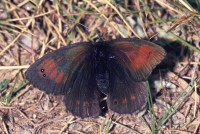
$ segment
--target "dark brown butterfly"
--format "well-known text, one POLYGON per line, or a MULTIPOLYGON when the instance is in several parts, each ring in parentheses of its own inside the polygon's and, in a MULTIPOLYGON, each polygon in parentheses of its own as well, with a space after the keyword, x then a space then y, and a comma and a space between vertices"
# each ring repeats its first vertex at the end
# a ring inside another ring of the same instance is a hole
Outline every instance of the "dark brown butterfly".
POLYGON ((98 116, 101 111, 100 104, 100 93, 104 93, 108 97, 107 100, 108 108, 113 111, 122 114, 130 114, 140 110, 145 106, 147 101, 145 81, 151 73, 155 66, 160 63, 165 56, 165 52, 163 48, 151 42, 137 39, 117 39, 117 40, 94 42, 96 43, 86 42, 82 42, 64 47, 46 55, 37 61, 29 67, 26 73, 26 77, 32 84, 40 89, 45 91, 48 93, 59 94, 63 94, 65 98, 64 100, 67 108, 71 113, 82 118, 98 116))

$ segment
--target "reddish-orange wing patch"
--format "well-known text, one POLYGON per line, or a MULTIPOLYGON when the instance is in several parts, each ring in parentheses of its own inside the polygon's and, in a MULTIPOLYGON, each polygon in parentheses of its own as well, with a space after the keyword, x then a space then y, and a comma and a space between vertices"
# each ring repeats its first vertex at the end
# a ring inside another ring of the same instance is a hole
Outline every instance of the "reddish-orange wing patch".
MULTIPOLYGON (((165 55, 165 53, 164 49, 157 45, 149 42, 149 45, 147 41, 146 41, 142 44, 138 44, 122 41, 124 42, 119 42, 114 44, 116 45, 113 45, 114 49, 113 53, 119 61, 123 62, 132 73, 135 80, 145 80, 150 74, 155 66, 161 62, 165 55)), ((143 42, 142 39, 141 42, 143 42)))
POLYGON ((57 62, 53 59, 47 58, 49 59, 47 59, 38 65, 38 71, 41 76, 46 77, 51 80, 54 80, 56 77, 56 81, 54 81, 58 84, 61 83, 60 77, 63 77, 63 72, 58 69, 58 63, 62 60, 58 60, 57 62), (44 71, 41 71, 42 70, 44 71))
POLYGON ((64 73, 63 72, 59 72, 58 76, 56 78, 55 82, 58 84, 62 82, 64 75, 64 73))

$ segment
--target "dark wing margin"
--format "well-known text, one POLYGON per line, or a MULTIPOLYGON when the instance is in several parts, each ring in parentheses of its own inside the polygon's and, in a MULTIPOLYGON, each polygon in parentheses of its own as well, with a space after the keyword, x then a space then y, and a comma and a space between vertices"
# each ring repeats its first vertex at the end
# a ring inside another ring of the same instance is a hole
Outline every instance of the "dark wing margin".
POLYGON ((151 73, 154 68, 163 60, 166 54, 163 48, 151 42, 143 40, 135 39, 118 39, 110 42, 109 43, 110 50, 111 52, 115 57, 117 59, 123 64, 125 64, 132 74, 133 79, 137 81, 141 81, 146 80, 151 73))
POLYGON ((80 117, 82 118, 91 117, 95 117, 99 115, 101 111, 99 103, 99 98, 100 94, 96 83, 94 66, 94 62, 89 56, 88 59, 84 60, 86 61, 80 65, 74 73, 70 80, 68 86, 67 84, 67 88, 70 89, 66 92, 65 93, 65 99, 64 99, 67 110, 68 110, 75 115, 80 117))
POLYGON ((65 88, 65 87, 70 79, 72 79, 70 77, 77 68, 85 59, 90 51, 91 47, 92 46, 88 43, 77 43, 77 44, 64 47, 55 51, 51 53, 47 54, 31 65, 27 70, 25 74, 26 77, 29 81, 32 84, 36 87, 48 93, 59 94, 63 94, 65 90, 69 90, 65 88))
POLYGON ((112 60, 111 58, 108 64, 110 83, 108 91, 109 91, 108 96, 108 108, 113 111, 120 114, 130 114, 135 113, 141 110, 146 106, 147 100, 146 91, 146 87, 145 82, 136 82, 132 79, 131 75, 132 75, 130 71, 122 64, 117 60, 113 58, 112 60))

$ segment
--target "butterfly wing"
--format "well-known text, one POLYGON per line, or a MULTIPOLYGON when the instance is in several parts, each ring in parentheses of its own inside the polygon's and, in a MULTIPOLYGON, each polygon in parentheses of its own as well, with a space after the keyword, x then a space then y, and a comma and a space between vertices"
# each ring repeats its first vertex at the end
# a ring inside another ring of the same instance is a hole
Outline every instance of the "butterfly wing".
POLYGON ((47 93, 60 94, 65 94, 65 104, 68 110, 73 114, 82 117, 97 116, 100 112, 99 101, 98 96, 99 98, 99 92, 97 91, 97 87, 95 79, 95 74, 93 68, 94 63, 90 56, 93 50, 89 43, 79 43, 66 47, 64 47, 58 50, 46 55, 40 59, 30 66, 26 72, 26 78, 35 86, 42 90, 46 91, 47 93))
POLYGON ((152 71, 155 66, 160 63, 163 58, 165 57, 165 53, 164 49, 157 45, 153 43, 147 41, 135 39, 119 39, 108 42, 108 50, 110 53, 110 58, 108 62, 109 78, 108 101, 108 107, 113 111, 122 114, 130 114, 142 109, 146 104, 147 100, 146 91, 146 87, 145 82, 141 82, 146 80, 152 71))
POLYGON ((160 63, 162 59, 164 59, 165 56, 165 52, 163 48, 151 42, 137 39, 117 39, 119 40, 114 40, 110 42, 109 41, 110 52, 114 55, 117 60, 121 62, 121 64, 125 64, 132 74, 133 79, 136 81, 141 81, 146 80, 151 73, 155 66, 160 63))
POLYGON ((75 115, 76 115, 83 118, 88 117, 93 117, 98 116, 101 110, 99 104, 99 93, 97 89, 98 89, 96 82, 96 78, 94 70, 94 60, 89 57, 85 60, 85 62, 80 65, 70 80, 69 85, 68 83, 67 87, 69 90, 69 91, 65 93, 65 102, 67 109, 75 115))
POLYGON ((114 59, 110 59, 108 63, 109 75, 109 79, 108 100, 108 106, 111 110, 120 114, 131 114, 140 110, 143 109, 146 104, 147 101, 146 90, 145 82, 134 82, 131 76, 132 75, 130 71, 116 59, 112 58, 114 59))
POLYGON ((57 50, 44 56, 37 61, 28 68, 25 74, 26 78, 36 87, 47 92, 48 93, 61 94, 66 90, 65 86, 72 75, 79 65, 83 62, 86 57, 88 52, 89 52, 90 46, 88 43, 78 43, 75 45, 68 46, 57 50))

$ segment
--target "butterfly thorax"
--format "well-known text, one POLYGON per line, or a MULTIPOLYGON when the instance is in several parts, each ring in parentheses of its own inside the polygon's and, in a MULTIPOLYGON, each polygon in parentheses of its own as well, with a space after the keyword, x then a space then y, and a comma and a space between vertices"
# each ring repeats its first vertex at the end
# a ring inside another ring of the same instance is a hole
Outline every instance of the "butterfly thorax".
POLYGON ((102 93, 106 94, 108 93, 109 79, 109 75, 107 66, 108 58, 109 53, 107 51, 107 47, 104 45, 100 45, 102 44, 94 46, 94 51, 93 55, 95 63, 96 80, 98 88, 102 93))

